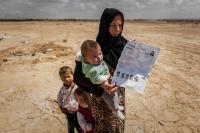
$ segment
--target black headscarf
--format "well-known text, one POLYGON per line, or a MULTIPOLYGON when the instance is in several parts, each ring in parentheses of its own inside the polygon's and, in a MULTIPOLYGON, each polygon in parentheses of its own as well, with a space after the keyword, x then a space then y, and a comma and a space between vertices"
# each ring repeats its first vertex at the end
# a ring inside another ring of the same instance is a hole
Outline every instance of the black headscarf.
MULTIPOLYGON (((100 45, 101 46, 104 57, 105 62, 112 68, 115 69, 119 58, 124 47, 127 41, 125 38, 120 35, 116 37, 112 37, 108 31, 109 27, 110 24, 117 15, 121 15, 123 23, 124 23, 124 19, 123 15, 119 10, 111 8, 106 8, 102 14, 99 28, 99 32, 97 37, 97 41, 100 45)), ((85 76, 82 71, 82 62, 78 61, 76 61, 76 66, 74 72, 74 82, 80 87, 89 93, 96 94, 94 95, 101 96, 104 90, 98 85, 96 84, 92 84, 90 80, 87 78, 85 76)))
POLYGON ((116 37, 111 36, 109 32, 109 27, 114 18, 118 15, 120 15, 122 18, 122 29, 123 31, 124 17, 121 11, 118 10, 113 8, 106 8, 103 12, 103 13, 101 17, 99 28, 99 32, 97 36, 96 40, 99 44, 101 46, 102 52, 104 56, 104 59, 109 66, 115 69, 119 58, 124 47, 127 41, 123 36, 121 36, 122 33, 118 34, 120 35, 116 37))

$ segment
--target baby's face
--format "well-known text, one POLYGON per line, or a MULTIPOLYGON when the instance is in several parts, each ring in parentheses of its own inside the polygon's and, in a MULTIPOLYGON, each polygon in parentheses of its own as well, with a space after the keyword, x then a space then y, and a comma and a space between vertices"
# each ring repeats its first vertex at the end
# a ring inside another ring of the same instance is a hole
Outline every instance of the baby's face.
POLYGON ((89 63, 90 64, 91 64, 95 65, 100 64, 103 59, 103 55, 102 54, 101 49, 99 46, 96 48, 94 48, 89 51, 85 56, 85 61, 89 63))

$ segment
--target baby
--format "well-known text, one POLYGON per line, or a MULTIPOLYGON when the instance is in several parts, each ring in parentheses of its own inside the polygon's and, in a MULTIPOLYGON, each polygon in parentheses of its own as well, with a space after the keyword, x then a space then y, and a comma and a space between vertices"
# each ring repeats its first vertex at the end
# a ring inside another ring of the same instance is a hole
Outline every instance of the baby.
MULTIPOLYGON (((82 62, 82 70, 85 75, 85 77, 89 78, 92 83, 95 84, 100 84, 100 85, 107 81, 108 84, 108 80, 111 78, 108 67, 104 61, 103 62, 103 57, 102 52, 100 46, 96 41, 90 40, 86 40, 81 46, 81 55, 80 52, 77 56, 77 60, 83 61, 82 62)), ((124 119, 125 117, 121 111, 125 109, 123 108, 125 107, 119 106, 119 98, 117 92, 115 92, 111 94, 108 94, 105 90, 102 95, 102 97, 109 107, 110 108, 112 109, 113 114, 117 117, 121 119, 124 119)))

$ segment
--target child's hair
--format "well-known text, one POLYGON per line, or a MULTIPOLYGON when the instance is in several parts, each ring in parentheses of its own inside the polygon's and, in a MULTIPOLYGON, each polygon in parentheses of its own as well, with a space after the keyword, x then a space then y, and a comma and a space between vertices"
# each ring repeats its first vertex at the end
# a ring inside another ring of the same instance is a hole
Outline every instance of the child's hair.
POLYGON ((89 51, 92 49, 96 49, 99 45, 96 41, 91 40, 87 40, 83 42, 81 46, 81 53, 84 58, 85 56, 88 52, 89 51))
POLYGON ((67 72, 71 73, 72 75, 73 73, 73 71, 71 67, 67 66, 62 66, 59 71, 59 72, 60 77, 61 75, 66 73, 67 72))
POLYGON ((85 91, 79 87, 74 91, 74 95, 75 97, 78 96, 82 97, 85 103, 87 103, 90 108, 90 100, 91 96, 85 91))

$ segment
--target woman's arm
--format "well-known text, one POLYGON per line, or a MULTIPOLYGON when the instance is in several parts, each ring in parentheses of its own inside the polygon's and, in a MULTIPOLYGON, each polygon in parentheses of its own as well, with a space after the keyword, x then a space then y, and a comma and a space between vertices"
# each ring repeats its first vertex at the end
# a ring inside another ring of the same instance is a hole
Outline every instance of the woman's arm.
POLYGON ((88 92, 89 93, 99 96, 101 96, 103 92, 103 88, 99 87, 101 86, 97 84, 92 84, 90 80, 87 78, 85 76, 82 71, 82 62, 78 61, 76 61, 76 64, 74 72, 74 80, 75 84, 76 84, 81 88, 88 92))

